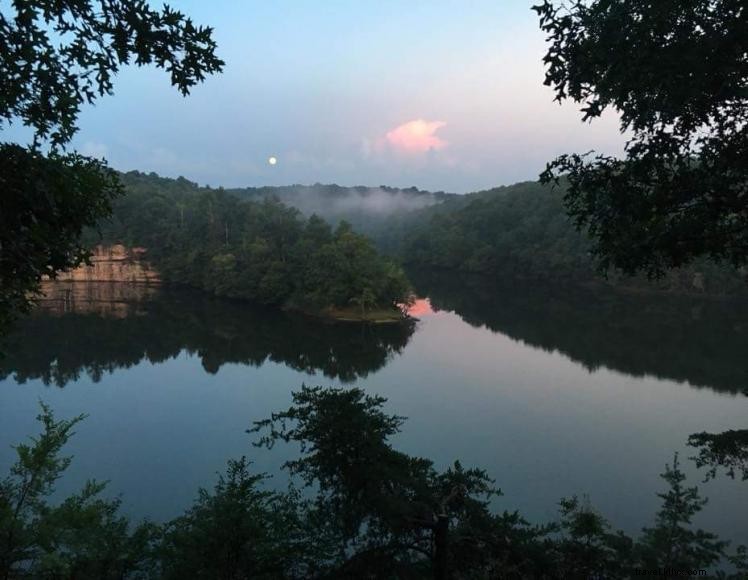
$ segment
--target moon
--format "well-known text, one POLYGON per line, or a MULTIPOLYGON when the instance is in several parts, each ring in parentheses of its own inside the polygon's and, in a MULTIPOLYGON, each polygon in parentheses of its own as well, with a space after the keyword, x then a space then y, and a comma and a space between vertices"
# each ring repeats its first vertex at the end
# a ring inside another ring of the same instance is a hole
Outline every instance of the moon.
POLYGON ((268 158, 268 165, 269 163, 272 167, 273 166, 277 164, 277 158, 274 156, 272 156, 268 158))

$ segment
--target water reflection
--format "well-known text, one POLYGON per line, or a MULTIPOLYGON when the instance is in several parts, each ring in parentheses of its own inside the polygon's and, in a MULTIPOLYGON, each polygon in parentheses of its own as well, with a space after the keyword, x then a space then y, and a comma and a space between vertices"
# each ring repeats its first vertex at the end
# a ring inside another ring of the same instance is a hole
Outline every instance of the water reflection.
POLYGON ((555 285, 511 279, 489 282, 484 278, 459 277, 439 272, 408 271, 420 295, 428 295, 433 309, 454 311, 472 326, 481 326, 548 351, 558 350, 592 371, 602 366, 635 376, 653 375, 659 378, 681 381, 722 392, 739 393, 748 389, 748 306, 747 302, 677 296, 626 294, 605 289, 555 285))
MULTIPOLYGON (((467 466, 484 467, 505 492, 496 509, 518 509, 536 523, 554 518, 559 497, 586 494, 600 511, 632 535, 650 523, 662 485, 657 475, 678 449, 684 459, 695 453, 684 445, 690 434, 701 431, 713 433, 744 428, 748 397, 721 396, 655 378, 633 379, 622 372, 587 372, 582 364, 684 379, 732 392, 745 375, 744 307, 700 301, 634 297, 515 283, 492 288, 467 280, 412 278, 436 308, 452 308, 466 318, 446 313, 429 314, 428 302, 418 302, 418 328, 337 326, 180 291, 131 290, 122 286, 64 287, 44 309, 35 313, 14 338, 0 377, 12 373, 17 381, 36 378, 68 387, 48 390, 39 379, 16 388, 13 378, 0 383, 0 443, 0 465, 8 468, 14 451, 8 446, 32 433, 40 396, 63 418, 88 413, 71 450, 77 457, 65 493, 71 493, 93 475, 112 481, 112 493, 123 493, 133 518, 171 519, 191 504, 197 487, 210 487, 228 457, 249 456, 258 471, 273 473, 295 451, 282 447, 269 454, 250 447, 245 429, 252 423, 290 405, 290 392, 303 382, 337 386, 344 376, 369 393, 387 397, 389 412, 408 417, 407 429, 397 436, 397 446, 410 455, 432 458, 441 470, 458 458, 467 466), (329 376, 310 380, 305 370, 329 376), (104 377, 95 385, 87 376, 104 377), (561 350, 565 357, 542 351, 561 350)), ((711 501, 699 525, 746 544, 746 485, 720 477, 703 486, 711 501)), ((704 474, 691 471, 688 483, 696 483, 704 474)))
POLYGON ((0 360, 0 381, 11 374, 17 382, 38 379, 61 387, 85 373, 98 382, 104 373, 133 366, 144 360, 157 363, 176 356, 183 350, 198 354, 206 372, 215 374, 224 363, 240 363, 260 367, 267 359, 310 374, 318 372, 343 382, 351 382, 383 367, 391 357, 401 352, 413 333, 414 325, 367 325, 327 323, 301 316, 258 308, 246 303, 213 298, 203 293, 186 290, 108 283, 51 283, 46 287, 47 297, 7 340, 2 349, 6 356, 0 360))
MULTIPOLYGON (((259 366, 269 359, 297 370, 350 383, 380 369, 406 346, 414 331, 414 325, 365 325, 324 323, 318 320, 264 309, 187 290, 109 283, 56 283, 46 286, 48 297, 1 347, 6 356, 0 360, 0 380, 12 374, 18 383, 35 378, 61 387, 85 373, 96 381, 105 373, 146 360, 157 364, 185 350, 198 355, 206 372, 215 373, 225 362, 259 366)), ((744 364, 748 345, 748 306, 745 302, 669 296, 636 295, 575 286, 557 286, 509 279, 488 284, 485 278, 456 277, 436 272, 408 272, 420 295, 428 296, 433 309, 454 311, 472 326, 481 326, 548 351, 559 351, 590 370, 605 367, 635 376, 651 375, 729 393, 742 393, 748 388, 748 365, 744 364)), ((411 313, 415 316, 428 316, 428 302, 418 301, 411 313)))

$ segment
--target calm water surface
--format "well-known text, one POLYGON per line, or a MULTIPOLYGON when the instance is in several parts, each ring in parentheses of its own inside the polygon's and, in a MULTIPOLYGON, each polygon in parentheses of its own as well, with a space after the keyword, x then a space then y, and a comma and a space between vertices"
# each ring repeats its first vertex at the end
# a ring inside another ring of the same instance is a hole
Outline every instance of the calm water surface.
MULTIPOLYGON (((14 457, 11 445, 38 431, 34 418, 41 398, 62 417, 88 413, 68 448, 75 461, 58 487, 60 493, 72 492, 90 477, 110 480, 109 494, 122 494, 124 508, 132 517, 173 518, 192 502, 199 486, 210 486, 228 458, 248 455, 258 470, 273 473, 292 450, 279 448, 270 452, 253 448, 246 427, 291 403, 290 392, 302 384, 357 385, 388 398, 388 411, 409 417, 394 445, 409 453, 429 457, 441 468, 456 460, 486 469, 504 491, 495 508, 520 511, 533 522, 552 520, 560 497, 583 494, 618 527, 633 533, 652 522, 662 484, 658 476, 677 450, 693 485, 704 479, 693 467, 685 441, 692 432, 748 428, 748 313, 746 304, 635 295, 514 283, 494 286, 430 274, 413 274, 421 294, 430 298, 415 305, 419 322, 412 327, 371 327, 331 324, 264 310, 191 292, 106 285, 55 285, 47 300, 8 342, 0 369, 0 469, 4 474, 14 457)), ((748 544, 748 483, 721 477, 700 487, 711 500, 696 523, 736 541, 748 544)), ((277 474, 271 485, 285 486, 285 477, 277 474)))

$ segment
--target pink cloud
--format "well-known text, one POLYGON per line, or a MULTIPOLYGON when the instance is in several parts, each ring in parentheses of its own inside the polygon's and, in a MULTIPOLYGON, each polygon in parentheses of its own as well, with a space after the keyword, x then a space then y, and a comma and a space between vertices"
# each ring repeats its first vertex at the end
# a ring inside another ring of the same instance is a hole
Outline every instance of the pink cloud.
POLYGON ((421 119, 417 119, 402 124, 386 133, 385 137, 386 141, 393 150, 406 153, 423 153, 433 150, 440 150, 448 146, 448 142, 435 134, 437 131, 447 124, 442 121, 428 121, 421 119))

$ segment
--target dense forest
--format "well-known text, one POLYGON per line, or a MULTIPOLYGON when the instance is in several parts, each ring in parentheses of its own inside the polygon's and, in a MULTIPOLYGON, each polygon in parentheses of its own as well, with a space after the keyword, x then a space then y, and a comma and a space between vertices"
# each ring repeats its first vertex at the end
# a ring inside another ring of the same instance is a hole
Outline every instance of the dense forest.
MULTIPOLYGON (((121 176, 127 193, 115 201, 113 218, 101 226, 104 241, 146 246, 150 257, 169 280, 182 282, 225 296, 250 298, 264 304, 280 304, 314 309, 324 305, 368 307, 405 301, 407 282, 393 262, 380 258, 362 235, 369 237, 378 250, 399 264, 482 275, 490 280, 513 278, 606 284, 635 290, 718 295, 743 293, 748 289, 746 273, 701 258, 688 267, 671 270, 662 278, 650 280, 643 276, 626 276, 612 268, 604 273, 596 270, 588 238, 574 227, 563 207, 564 188, 527 182, 464 195, 410 189, 350 187, 328 185, 270 187, 227 190, 202 187, 183 178, 171 179, 132 171, 121 176)), ((90 244, 100 239, 89 235, 90 244)))
POLYGON ((349 224, 341 221, 334 229, 318 216, 303 218, 298 210, 287 206, 274 198, 264 198, 260 201, 241 200, 221 189, 200 188, 184 179, 168 180, 136 173, 122 175, 127 194, 115 199, 112 219, 101 224, 99 232, 88 232, 88 243, 121 243, 148 248, 148 257, 166 281, 184 284, 226 297, 249 299, 258 303, 311 312, 341 313, 346 317, 398 319, 397 304, 409 301, 409 285, 401 269, 391 261, 380 256, 366 238, 354 232, 349 224))
POLYGON ((585 233, 577 230, 565 211, 563 200, 565 189, 562 183, 559 187, 543 186, 536 182, 525 182, 448 199, 441 204, 414 213, 397 241, 389 242, 404 262, 421 266, 482 274, 492 278, 519 276, 536 279, 573 280, 584 282, 596 281, 639 290, 728 294, 744 292, 748 287, 746 273, 701 258, 689 266, 672 270, 660 279, 650 280, 643 276, 625 276, 615 269, 599 272, 590 252, 591 244, 585 233))
POLYGON ((560 195, 533 182, 528 182, 472 194, 444 204, 437 211, 424 212, 404 236, 401 249, 403 258, 409 262, 449 269, 456 269, 492 275, 514 272, 541 275, 551 273, 555 276, 579 277, 590 276, 592 265, 587 253, 588 247, 584 238, 571 227, 563 210, 560 195))
POLYGON ((316 184, 310 185, 271 186, 252 188, 227 189, 227 192, 240 198, 257 201, 268 198, 277 198, 283 203, 299 209, 305 216, 318 215, 332 224, 336 224, 341 220, 349 222, 357 232, 384 240, 384 233, 391 231, 391 226, 398 223, 403 216, 408 216, 419 210, 437 205, 446 200, 459 198, 459 195, 440 192, 429 192, 412 187, 405 189, 386 186, 372 187, 361 186, 345 187, 334 184, 316 184))

